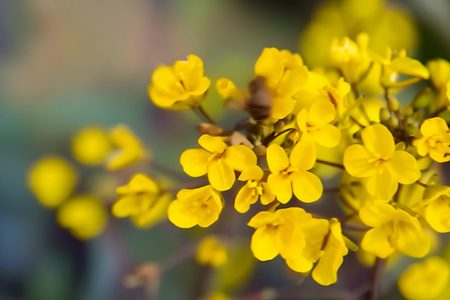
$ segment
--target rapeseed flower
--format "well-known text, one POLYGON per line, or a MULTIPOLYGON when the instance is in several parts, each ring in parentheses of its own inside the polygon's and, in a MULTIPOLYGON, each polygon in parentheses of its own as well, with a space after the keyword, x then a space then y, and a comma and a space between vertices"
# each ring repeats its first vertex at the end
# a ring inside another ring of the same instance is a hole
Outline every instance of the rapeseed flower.
POLYGON ((168 210, 168 218, 173 224, 181 228, 190 228, 196 225, 203 227, 208 227, 212 224, 217 221, 222 210, 223 206, 223 200, 220 192, 214 189, 211 185, 208 185, 203 187, 195 189, 182 189, 177 193, 177 197, 174 201, 170 203, 168 210))
POLYGON ((412 216, 407 212, 399 208, 395 208, 391 205, 382 201, 378 201, 370 205, 366 205, 359 211, 359 215, 363 223, 373 228, 368 231, 364 236, 361 242, 362 249, 381 258, 386 258, 397 250, 400 252, 413 257, 423 257, 430 251, 430 238, 423 229, 417 217, 412 216))
POLYGON ((421 176, 416 160, 410 153, 400 150, 396 151, 395 146, 394 139, 391 132, 383 125, 379 124, 374 124, 363 129, 361 136, 364 145, 352 145, 347 148, 344 153, 343 161, 345 168, 350 175, 360 178, 366 178, 365 185, 370 194, 383 199, 390 199, 398 189, 398 183, 405 184, 410 184, 418 180, 421 176))
POLYGON ((192 54, 188 56, 186 61, 176 61, 173 66, 162 66, 156 69, 152 75, 152 81, 148 88, 148 93, 150 98, 156 106, 167 109, 179 110, 200 107, 203 100, 210 85, 210 79, 204 75, 203 61, 197 56, 192 54))
POLYGON ((105 206, 97 198, 87 195, 78 195, 70 198, 59 207, 56 213, 56 217, 58 222, 61 227, 66 228, 78 239, 84 240, 92 238, 102 233, 106 226, 107 218, 107 214, 105 206))
POLYGON ((222 242, 215 236, 210 235, 203 238, 199 244, 197 248, 196 254, 195 256, 198 263, 202 265, 210 265, 217 268, 223 266, 227 262, 228 258, 227 250, 226 245, 222 242))
POLYGON ((441 163, 445 162, 450 161, 450 135, 449 128, 445 120, 439 117, 435 117, 433 118, 427 119, 421 124, 420 131, 423 136, 413 141, 413 145, 417 147, 417 151, 419 155, 424 156, 428 155, 437 162, 441 163))
POLYGON ((125 167, 138 161, 147 159, 149 156, 149 154, 144 147, 142 143, 133 133, 127 126, 123 125, 118 125, 111 129, 110 136, 111 142, 116 148, 110 156, 107 165, 107 169, 114 170, 125 167))
POLYGON ((130 217, 134 224, 138 227, 149 227, 166 218, 167 214, 167 209, 171 199, 170 193, 165 192, 156 181, 156 180, 146 175, 138 173, 131 178, 130 182, 126 185, 118 187, 116 191, 119 195, 119 197, 112 207, 112 212, 114 216, 121 218, 126 217, 130 217))
POLYGON ((292 150, 289 157, 281 146, 274 144, 270 145, 267 149, 267 161, 271 173, 268 178, 268 183, 270 188, 280 203, 286 203, 291 199, 293 193, 300 201, 308 203, 316 201, 321 197, 323 189, 322 183, 316 175, 308 171, 314 166, 316 160, 314 144, 308 139, 301 139, 298 143, 292 150))
POLYGON ((247 166, 256 165, 256 155, 251 149, 243 145, 236 145, 228 146, 221 137, 214 137, 205 134, 200 137, 198 143, 204 148, 189 149, 183 152, 180 158, 180 162, 184 170, 189 176, 198 177, 207 174, 209 182, 216 190, 223 191, 230 189, 236 180, 234 170, 242 172, 247 166))
POLYGON ((79 161, 84 164, 89 165, 99 165, 103 163, 108 155, 112 149, 112 145, 107 132, 104 128, 98 125, 91 125, 85 127, 78 132, 72 139, 71 144, 71 151, 73 156, 79 161))
POLYGON ((243 170, 241 174, 238 179, 242 181, 248 181, 239 191, 236 196, 235 203, 234 207, 238 212, 243 213, 247 212, 251 204, 254 204, 259 198, 262 204, 266 205, 272 202, 275 198, 275 196, 272 192, 267 182, 262 182, 262 180, 264 173, 260 167, 256 165, 253 165, 243 170))

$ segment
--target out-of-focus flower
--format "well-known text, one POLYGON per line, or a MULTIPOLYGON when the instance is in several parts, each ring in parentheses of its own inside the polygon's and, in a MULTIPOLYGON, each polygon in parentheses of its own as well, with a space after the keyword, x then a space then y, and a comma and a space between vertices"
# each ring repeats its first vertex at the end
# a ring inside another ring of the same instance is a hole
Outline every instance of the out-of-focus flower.
POLYGON ((325 66, 329 64, 329 50, 333 38, 342 38, 347 36, 354 40, 359 33, 364 32, 370 36, 370 40, 369 47, 380 54, 384 52, 387 46, 398 49, 414 50, 418 42, 419 36, 414 19, 408 12, 400 7, 396 7, 383 0, 371 0, 367 1, 351 0, 344 0, 342 1, 324 1, 312 18, 312 19, 303 31, 300 40, 300 49, 306 63, 312 67, 321 66, 325 66))
POLYGON ((67 229, 76 237, 82 240, 90 239, 100 234, 105 229, 107 218, 107 214, 105 206, 96 198, 88 195, 80 195, 78 196, 73 196, 59 207, 56 214, 57 220, 60 226, 67 229))
POLYGON ((424 260, 410 265, 402 274, 397 281, 399 290, 404 297, 409 300, 422 299, 440 299, 440 296, 445 288, 449 286, 450 270, 450 265, 442 258, 435 255, 424 260))
POLYGON ((243 213, 247 212, 251 204, 255 203, 259 198, 262 204, 267 205, 275 199, 275 196, 272 192, 267 182, 262 182, 261 180, 264 174, 261 168, 257 165, 253 165, 243 170, 243 171, 238 179, 242 181, 247 181, 247 183, 241 188, 236 196, 235 203, 235 208, 238 212, 243 213))
POLYGON ((406 184, 410 184, 418 180, 421 175, 417 162, 411 154, 405 151, 396 151, 395 146, 394 139, 391 133, 384 125, 379 124, 375 124, 365 128, 362 132, 361 137, 364 145, 351 145, 345 150, 343 160, 345 168, 350 175, 361 178, 367 178, 366 187, 371 195, 385 199, 389 199, 397 191, 398 183, 406 184))
POLYGON ((236 178, 234 171, 243 171, 244 168, 251 165, 256 165, 257 158, 254 152, 246 146, 242 145, 238 145, 228 146, 221 137, 215 137, 207 135, 202 135, 197 142, 204 148, 189 149, 183 152, 180 158, 180 162, 185 172, 192 177, 198 177, 207 174, 210 183, 216 190, 223 191, 230 189, 234 183, 236 178))
POLYGON ((360 82, 371 66, 372 61, 367 50, 369 39, 368 35, 361 33, 356 37, 356 43, 347 37, 345 37, 340 39, 334 38, 331 45, 331 62, 333 66, 339 69, 347 82, 351 84, 360 82))
POLYGON ((413 257, 423 257, 429 252, 431 243, 429 237, 423 229, 417 218, 412 216, 400 208, 395 208, 389 204, 382 201, 377 201, 372 204, 366 205, 359 211, 359 215, 363 223, 373 228, 368 231, 364 236, 361 242, 361 247, 366 251, 384 259, 390 255, 396 250, 413 257))
POLYGON ((134 224, 138 227, 149 227, 162 220, 167 217, 167 209, 169 204, 172 199, 170 193, 164 192, 160 187, 156 181, 152 178, 143 174, 136 174, 131 178, 130 182, 126 185, 118 187, 116 190, 120 197, 114 204, 112 207, 112 213, 117 217, 131 217, 134 224))
POLYGON ((79 161, 84 164, 89 165, 98 165, 103 163, 108 155, 112 149, 112 146, 107 133, 105 129, 100 126, 96 125, 90 125, 80 130, 72 139, 71 143, 71 147, 72 155, 79 161))
POLYGON ((63 158, 55 155, 48 155, 35 162, 28 171, 27 178, 27 184, 31 191, 36 197, 41 204, 47 207, 53 208, 58 206, 68 198, 73 191, 77 183, 77 175, 73 166, 63 158))
POLYGON ((210 79, 204 75, 203 62, 199 57, 191 54, 186 61, 176 61, 173 66, 162 66, 156 69, 152 75, 152 81, 148 88, 148 93, 150 98, 156 106, 163 108, 177 110, 195 108, 200 106, 210 85, 210 79))
POLYGON ((448 106, 450 103, 450 62, 442 58, 438 58, 433 60, 428 61, 426 65, 429 70, 430 74, 430 78, 432 83, 438 92, 438 98, 436 102, 436 108, 444 105, 448 106))
POLYGON ((217 268, 223 265, 227 262, 228 257, 227 250, 226 246, 219 240, 214 236, 205 236, 201 241, 197 249, 196 254, 196 259, 199 264, 206 265, 210 265, 217 268))
POLYGON ((413 145, 417 147, 417 151, 419 155, 424 156, 428 155, 434 160, 440 163, 450 161, 450 134, 448 126, 445 120, 439 117, 435 117, 433 118, 427 119, 421 124, 420 131, 423 136, 413 141, 413 145))
POLYGON ((223 200, 220 192, 214 189, 211 185, 208 185, 203 187, 195 189, 182 189, 177 194, 177 199, 170 203, 168 210, 168 218, 173 224, 181 228, 190 228, 196 225, 203 227, 207 227, 217 221, 222 210, 223 206, 223 200))
POLYGON ((141 142, 131 131, 127 126, 123 125, 117 125, 111 130, 110 134, 110 138, 114 146, 119 147, 110 156, 107 165, 107 169, 114 170, 127 166, 140 160, 144 160, 149 158, 149 154, 144 147, 141 142))

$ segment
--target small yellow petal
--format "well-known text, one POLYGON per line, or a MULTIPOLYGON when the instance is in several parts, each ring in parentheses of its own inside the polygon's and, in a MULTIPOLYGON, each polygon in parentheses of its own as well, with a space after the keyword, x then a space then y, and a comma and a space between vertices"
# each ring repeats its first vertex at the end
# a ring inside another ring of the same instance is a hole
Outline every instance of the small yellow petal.
POLYGON ((365 128, 361 134, 362 139, 369 152, 379 158, 387 160, 391 157, 395 150, 395 146, 394 139, 391 133, 384 125, 379 124, 375 124, 365 128))
POLYGON ((251 242, 251 249, 254 255, 258 260, 265 261, 270 260, 276 257, 279 253, 277 245, 277 231, 275 227, 271 226, 264 226, 266 227, 258 228, 255 232, 252 237, 251 242))
POLYGON ((421 177, 421 173, 418 166, 416 159, 409 153, 405 151, 395 151, 388 163, 388 165, 391 172, 395 172, 399 183, 406 184, 410 184, 415 182, 421 177))
POLYGON ((316 150, 314 142, 307 134, 303 134, 300 140, 294 147, 291 152, 289 156, 289 160, 292 166, 300 169, 301 170, 308 170, 312 168, 316 161, 316 150))
POLYGON ((288 202, 292 197, 292 188, 291 179, 287 176, 280 174, 270 174, 268 178, 268 183, 270 188, 273 192, 278 200, 279 201, 284 204, 288 202))
POLYGON ((232 168, 222 159, 218 159, 218 160, 211 162, 208 168, 208 179, 211 185, 217 190, 222 191, 229 190, 235 182, 235 174, 232 168))
POLYGON ((204 134, 199 138, 198 142, 203 148, 212 153, 221 153, 228 147, 221 137, 209 136, 211 135, 204 134))
POLYGON ((294 177, 292 184, 293 191, 296 197, 301 201, 306 203, 310 203, 316 201, 321 197, 323 190, 322 182, 316 175, 310 172, 304 171, 298 171, 294 177))
POLYGON ((251 149, 246 146, 242 145, 234 145, 227 148, 224 152, 224 156, 223 158, 230 167, 238 171, 242 171, 248 166, 256 165, 257 161, 256 155, 251 149))
POLYGON ((212 154, 204 149, 198 148, 196 149, 189 149, 183 152, 180 158, 180 162, 183 168, 184 172, 190 176, 194 177, 198 177, 206 174, 209 162, 208 161, 212 154))
POLYGON ((270 171, 273 173, 279 172, 286 169, 289 165, 289 159, 284 149, 280 146, 276 144, 271 144, 267 149, 267 160, 270 171))

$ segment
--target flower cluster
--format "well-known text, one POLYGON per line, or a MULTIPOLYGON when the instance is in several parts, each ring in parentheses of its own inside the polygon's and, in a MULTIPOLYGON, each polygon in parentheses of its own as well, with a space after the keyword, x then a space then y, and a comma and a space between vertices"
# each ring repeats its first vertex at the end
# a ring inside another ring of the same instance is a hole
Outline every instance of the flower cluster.
MULTIPOLYGON (((422 258, 430 252, 432 232, 450 232, 450 219, 448 215, 450 188, 441 185, 435 174, 434 163, 442 163, 450 160, 450 132, 445 119, 439 115, 447 109, 449 76, 450 63, 441 59, 429 62, 428 67, 408 56, 404 50, 399 51, 388 49, 386 57, 381 56, 369 47, 369 36, 362 32, 355 41, 347 37, 334 40, 330 47, 331 68, 312 71, 304 64, 300 55, 274 48, 265 48, 255 63, 254 76, 246 88, 239 88, 228 78, 217 79, 216 88, 225 101, 225 107, 246 111, 249 117, 231 129, 220 127, 201 109, 209 123, 200 124, 197 129, 202 134, 198 140, 200 148, 184 150, 180 159, 183 170, 191 177, 206 177, 209 184, 195 189, 182 189, 168 208, 168 217, 177 227, 188 228, 196 225, 207 227, 219 220, 223 208, 233 202, 237 212, 252 214, 247 225, 255 229, 251 242, 251 250, 257 259, 265 261, 281 255, 292 270, 303 273, 311 271, 313 279, 324 286, 337 282, 337 271, 349 249, 363 251, 381 259, 386 259, 396 253, 422 258), (343 209, 327 217, 308 213, 308 204, 330 198, 340 203, 343 209), (340 177, 339 194, 325 196, 324 179, 319 178, 317 168, 322 165, 335 168, 327 176, 340 177), (431 79, 432 86, 423 88, 403 107, 404 100, 396 98, 400 89, 413 89, 418 82, 431 79), (373 88, 368 89, 361 85, 369 77, 373 88), (356 226, 364 228, 358 232, 350 230, 356 226), (441 100, 443 93, 447 97, 446 101, 441 100)), ((191 72, 176 72, 179 61, 172 68, 174 76, 162 78, 154 76, 149 91, 159 86, 185 86, 189 76, 202 78, 204 72, 198 70, 199 61, 191 56, 184 63, 191 72)), ((180 107, 201 108, 201 102, 192 103, 191 98, 180 100, 178 94, 166 102, 168 108, 175 102, 180 107)), ((150 98, 161 107, 162 100, 150 92, 150 98)))
MULTIPOLYGON (((193 109, 206 119, 196 127, 198 132, 197 147, 184 150, 178 159, 185 174, 194 178, 188 186, 181 182, 174 198, 166 182, 139 170, 121 181, 116 190, 118 197, 111 206, 111 213, 118 218, 129 217, 137 227, 149 227, 165 219, 181 228, 203 227, 208 234, 196 248, 196 257, 199 264, 222 268, 232 263, 237 238, 244 239, 254 258, 261 261, 268 261, 280 256, 292 271, 311 277, 322 286, 337 283, 339 270, 350 250, 372 259, 372 266, 402 255, 421 259, 436 250, 439 233, 450 233, 450 186, 446 186, 438 168, 441 164, 450 161, 450 130, 448 126, 450 99, 450 61, 435 59, 425 64, 409 56, 406 50, 381 46, 374 28, 356 34, 328 40, 326 60, 313 62, 314 69, 305 64, 300 54, 274 48, 265 48, 255 62, 252 77, 241 87, 228 78, 218 78, 214 85, 204 73, 203 61, 196 55, 188 55, 187 60, 177 61, 171 66, 160 66, 153 73, 148 89, 149 98, 157 107, 172 110, 193 109), (216 122, 203 108, 209 89, 217 89, 225 110, 239 110, 239 116, 245 116, 234 124, 216 122), (241 224, 240 219, 253 232, 251 239, 241 227, 234 236, 229 232, 241 224), (340 208, 330 211, 329 206, 340 208)), ((109 134, 99 127, 88 127, 76 135, 72 143, 72 153, 80 162, 90 165, 102 164, 109 170, 121 169, 137 162, 151 163, 150 155, 141 142, 125 126, 117 126, 109 134)), ((67 164, 54 159, 38 163, 30 173, 30 187, 44 206, 55 207, 64 202, 76 185, 76 175, 67 164)), ((432 290, 433 295, 442 293, 449 279, 448 261, 434 257, 412 266, 399 278, 399 291, 409 299, 428 292, 421 273, 427 274, 427 283, 433 278, 441 276, 432 290)), ((89 202, 87 197, 62 209, 58 219, 62 226, 76 229, 92 217, 82 212, 81 202, 89 202)), ((381 26, 393 18, 405 20, 406 27, 413 26, 399 13, 385 14, 375 5, 377 1, 369 1, 372 5, 370 14, 373 24, 382 16, 381 26)), ((317 17, 315 26, 322 28, 321 18, 317 17)), ((341 8, 342 15, 333 17, 344 19, 346 9, 341 8)), ((361 16, 352 15, 356 24, 361 16)), ((313 32, 318 29, 313 26, 307 29, 313 32)))

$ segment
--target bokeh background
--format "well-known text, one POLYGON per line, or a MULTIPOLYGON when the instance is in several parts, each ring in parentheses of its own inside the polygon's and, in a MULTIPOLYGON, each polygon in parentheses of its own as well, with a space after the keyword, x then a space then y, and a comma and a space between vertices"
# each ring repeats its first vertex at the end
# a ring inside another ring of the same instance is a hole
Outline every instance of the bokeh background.
MULTIPOLYGON (((79 241, 57 225, 54 211, 41 207, 26 188, 25 179, 28 167, 37 159, 46 153, 56 153, 70 159, 70 138, 83 126, 94 123, 108 127, 120 123, 127 124, 151 149, 155 159, 177 170, 181 170, 177 160, 183 150, 194 145, 196 115, 191 112, 168 112, 155 108, 149 100, 146 91, 153 69, 161 64, 171 64, 193 52, 204 60, 206 74, 214 81, 220 77, 231 78, 243 87, 252 76, 254 62, 265 46, 300 51, 300 35, 316 10, 325 1, 289 0, 276 1, 264 0, 77 0, 0 0, 0 300, 31 299, 144 299, 143 288, 128 289, 123 286, 122 279, 139 263, 164 260, 177 250, 179 243, 173 240, 187 239, 182 231, 167 223, 148 230, 135 229, 127 219, 110 218, 106 233, 85 243, 79 241)), ((401 0, 389 2, 409 12, 416 22, 420 42, 413 54, 423 62, 439 56, 450 61, 450 3, 445 0, 401 0)), ((162 279, 159 299, 187 299, 195 281, 194 261, 187 261, 167 272, 162 279)), ((83 179, 80 189, 95 185, 105 193, 114 193, 114 188, 101 181, 102 168, 85 169, 77 164, 83 179)), ((292 280, 259 278, 259 285, 292 285, 292 280)), ((284 277, 280 261, 267 264, 266 271, 273 267, 273 278, 284 277)), ((221 116, 217 112, 219 105, 209 104, 213 115, 221 122, 227 122, 228 115, 221 116)), ((221 103, 213 91, 209 102, 221 103)))

